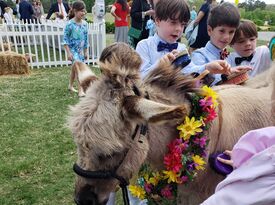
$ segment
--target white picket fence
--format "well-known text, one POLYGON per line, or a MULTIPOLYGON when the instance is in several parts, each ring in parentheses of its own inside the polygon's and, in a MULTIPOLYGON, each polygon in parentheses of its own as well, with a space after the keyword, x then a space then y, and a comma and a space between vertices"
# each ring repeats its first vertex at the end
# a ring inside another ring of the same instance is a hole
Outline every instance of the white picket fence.
MULTIPOLYGON (((2 24, 0 26, 0 51, 7 51, 7 49, 13 51, 23 54, 32 54, 34 57, 30 61, 30 66, 39 68, 40 67, 50 67, 55 66, 55 67, 72 64, 67 59, 67 55, 62 44, 63 38, 63 30, 67 22, 62 21, 58 22, 52 21, 45 21, 40 24, 39 23, 25 24, 20 22, 16 22, 12 25, 2 24)), ((95 65, 98 61, 99 57, 102 51, 106 46, 106 39, 105 22, 101 23, 88 23, 88 42, 89 40, 88 55, 89 57, 86 63, 95 65)))

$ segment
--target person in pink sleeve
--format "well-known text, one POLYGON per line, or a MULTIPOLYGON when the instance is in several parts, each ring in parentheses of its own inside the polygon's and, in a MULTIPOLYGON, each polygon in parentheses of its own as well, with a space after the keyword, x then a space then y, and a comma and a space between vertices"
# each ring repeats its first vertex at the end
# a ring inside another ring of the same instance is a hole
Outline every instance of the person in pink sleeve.
POLYGON ((219 161, 233 166, 234 170, 221 182, 217 186, 214 194, 200 205, 216 205, 214 204, 229 205, 235 204, 242 205, 275 205, 275 126, 250 131, 241 137, 231 151, 226 150, 224 153, 230 156, 229 160, 218 158, 219 161))

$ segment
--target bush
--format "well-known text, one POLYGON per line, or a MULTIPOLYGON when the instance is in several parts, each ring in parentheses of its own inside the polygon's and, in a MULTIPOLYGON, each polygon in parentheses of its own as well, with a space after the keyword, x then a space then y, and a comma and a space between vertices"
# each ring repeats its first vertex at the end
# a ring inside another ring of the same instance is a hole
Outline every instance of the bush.
POLYGON ((114 22, 105 22, 106 24, 106 33, 114 33, 115 31, 115 27, 114 22))

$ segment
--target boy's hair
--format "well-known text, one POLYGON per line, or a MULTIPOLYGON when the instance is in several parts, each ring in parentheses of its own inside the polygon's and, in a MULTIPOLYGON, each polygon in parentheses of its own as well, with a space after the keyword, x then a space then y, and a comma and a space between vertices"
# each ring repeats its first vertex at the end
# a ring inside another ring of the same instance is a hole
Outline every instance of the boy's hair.
POLYGON ((254 22, 249 20, 241 20, 240 23, 239 27, 238 27, 230 44, 232 45, 238 41, 242 35, 246 38, 256 37, 256 38, 258 37, 257 28, 254 22))
POLYGON ((160 0, 156 3, 155 12, 155 18, 160 20, 164 20, 165 21, 169 19, 174 20, 178 20, 181 22, 188 22, 190 18, 190 13, 189 8, 185 0, 160 0))
POLYGON ((240 18, 240 14, 237 7, 233 4, 231 3, 225 2, 223 3, 218 5, 211 10, 208 19, 208 25, 213 29, 219 26, 224 26, 224 25, 237 28, 239 26, 240 18))
POLYGON ((74 12, 76 11, 80 11, 87 8, 86 7, 86 6, 84 2, 79 0, 77 1, 75 1, 72 5, 72 7, 68 14, 69 18, 70 19, 74 18, 75 14, 74 12))

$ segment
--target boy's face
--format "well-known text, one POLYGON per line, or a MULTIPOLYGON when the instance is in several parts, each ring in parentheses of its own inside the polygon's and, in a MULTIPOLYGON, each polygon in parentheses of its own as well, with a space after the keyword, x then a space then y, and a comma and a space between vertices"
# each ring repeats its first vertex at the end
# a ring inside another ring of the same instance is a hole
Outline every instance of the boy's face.
POLYGON ((187 24, 182 22, 181 22, 178 20, 170 20, 172 19, 162 20, 156 19, 155 21, 157 28, 157 32, 160 38, 167 42, 168 43, 175 43, 182 35, 184 27, 187 24))
POLYGON ((213 45, 214 44, 217 48, 222 49, 223 49, 232 41, 234 34, 237 28, 224 25, 225 26, 218 26, 212 29, 212 27, 210 26, 208 26, 208 34, 213 45))
POLYGON ((247 57, 254 53, 256 47, 257 37, 255 36, 248 38, 246 38, 242 33, 240 37, 234 44, 231 45, 234 50, 241 56, 243 57, 247 57))

